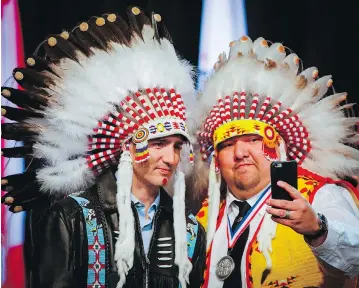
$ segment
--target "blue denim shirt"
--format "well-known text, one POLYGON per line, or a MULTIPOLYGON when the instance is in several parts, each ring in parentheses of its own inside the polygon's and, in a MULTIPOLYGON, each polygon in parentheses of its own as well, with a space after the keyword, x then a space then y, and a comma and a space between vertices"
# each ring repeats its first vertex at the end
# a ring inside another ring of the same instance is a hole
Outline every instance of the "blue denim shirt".
POLYGON ((139 200, 131 193, 131 200, 134 204, 136 208, 138 215, 140 223, 141 230, 144 248, 146 255, 147 255, 149 248, 150 242, 153 232, 153 219, 154 217, 160 202, 160 193, 158 193, 158 194, 154 201, 148 209, 147 214, 147 216, 145 212, 145 205, 139 200))

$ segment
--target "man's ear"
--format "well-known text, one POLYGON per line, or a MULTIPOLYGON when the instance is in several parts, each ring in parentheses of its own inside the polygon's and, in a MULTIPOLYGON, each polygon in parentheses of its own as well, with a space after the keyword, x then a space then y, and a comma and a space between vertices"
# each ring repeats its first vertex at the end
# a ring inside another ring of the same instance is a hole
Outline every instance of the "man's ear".
POLYGON ((219 153, 216 148, 213 153, 214 153, 213 156, 214 157, 217 164, 218 166, 219 162, 218 163, 219 160, 218 155, 219 153))

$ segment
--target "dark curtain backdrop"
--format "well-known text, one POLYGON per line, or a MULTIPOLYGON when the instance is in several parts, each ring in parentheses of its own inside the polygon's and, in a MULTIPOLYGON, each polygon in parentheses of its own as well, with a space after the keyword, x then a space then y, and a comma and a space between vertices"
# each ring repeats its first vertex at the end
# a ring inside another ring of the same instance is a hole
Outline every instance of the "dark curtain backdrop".
MULTIPOLYGON (((281 42, 295 51, 302 59, 305 67, 315 66, 319 69, 320 75, 332 74, 334 81, 334 86, 337 91, 348 91, 350 101, 359 102, 359 90, 358 86, 359 76, 358 70, 359 64, 358 46, 359 28, 359 10, 356 6, 356 1, 350 0, 303 0, 299 1, 287 0, 246 0, 249 35, 252 39, 261 36, 269 40, 281 42)), ((32 53, 47 34, 60 32, 64 29, 70 29, 77 24, 91 16, 113 11, 117 11, 121 14, 128 5, 137 5, 147 10, 161 14, 174 40, 177 49, 182 56, 190 60, 192 64, 197 65, 201 17, 202 1, 198 0, 150 0, 146 1, 98 0, 64 0, 58 1, 50 0, 19 0, 23 29, 26 55, 32 53)))
MULTIPOLYGON (((261 37, 277 42, 281 42, 295 51, 303 61, 305 68, 313 66, 317 67, 319 71, 319 76, 333 75, 333 85, 337 92, 348 92, 348 101, 359 103, 359 90, 358 86, 359 74, 358 40, 359 32, 359 11, 355 1, 347 0, 303 0, 299 1, 271 0, 246 0, 249 36, 253 38, 261 37)), ((356 106, 356 115, 358 115, 358 106, 356 106)))
POLYGON ((148 11, 154 11, 162 16, 180 54, 190 60, 193 65, 197 64, 202 1, 198 0, 156 0, 140 1, 136 0, 130 1, 116 0, 60 0, 56 1, 52 0, 20 0, 20 10, 23 26, 25 53, 32 53, 47 34, 60 32, 65 29, 70 30, 78 24, 92 16, 99 16, 104 13, 113 12, 124 14, 126 7, 136 5, 148 11))

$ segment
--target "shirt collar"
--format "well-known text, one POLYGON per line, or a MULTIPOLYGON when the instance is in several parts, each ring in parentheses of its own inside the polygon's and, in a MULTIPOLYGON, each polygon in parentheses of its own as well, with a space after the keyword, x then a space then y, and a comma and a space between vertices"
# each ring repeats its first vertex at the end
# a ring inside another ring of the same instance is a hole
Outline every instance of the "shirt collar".
MULTIPOLYGON (((150 208, 154 207, 156 211, 159 206, 160 202, 160 191, 159 191, 154 201, 150 206, 150 208)), ((138 203, 142 204, 143 205, 145 204, 143 203, 132 193, 131 194, 131 201, 136 205, 138 203)))
MULTIPOLYGON (((230 206, 232 206, 233 201, 243 201, 245 200, 241 200, 235 197, 229 189, 230 188, 227 188, 226 199, 226 203, 227 211, 230 206)), ((258 193, 253 196, 250 198, 246 200, 248 204, 252 207, 263 193, 268 187, 271 184, 269 183, 265 188, 258 193)))

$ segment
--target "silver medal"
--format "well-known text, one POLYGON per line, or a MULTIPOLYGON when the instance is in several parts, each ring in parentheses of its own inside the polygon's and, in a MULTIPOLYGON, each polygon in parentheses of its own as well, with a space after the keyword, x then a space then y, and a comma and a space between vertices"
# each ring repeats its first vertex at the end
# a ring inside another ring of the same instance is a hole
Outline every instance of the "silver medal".
POLYGON ((215 273, 218 279, 223 281, 230 276, 235 267, 235 265, 234 261, 229 255, 222 257, 217 264, 215 273))

